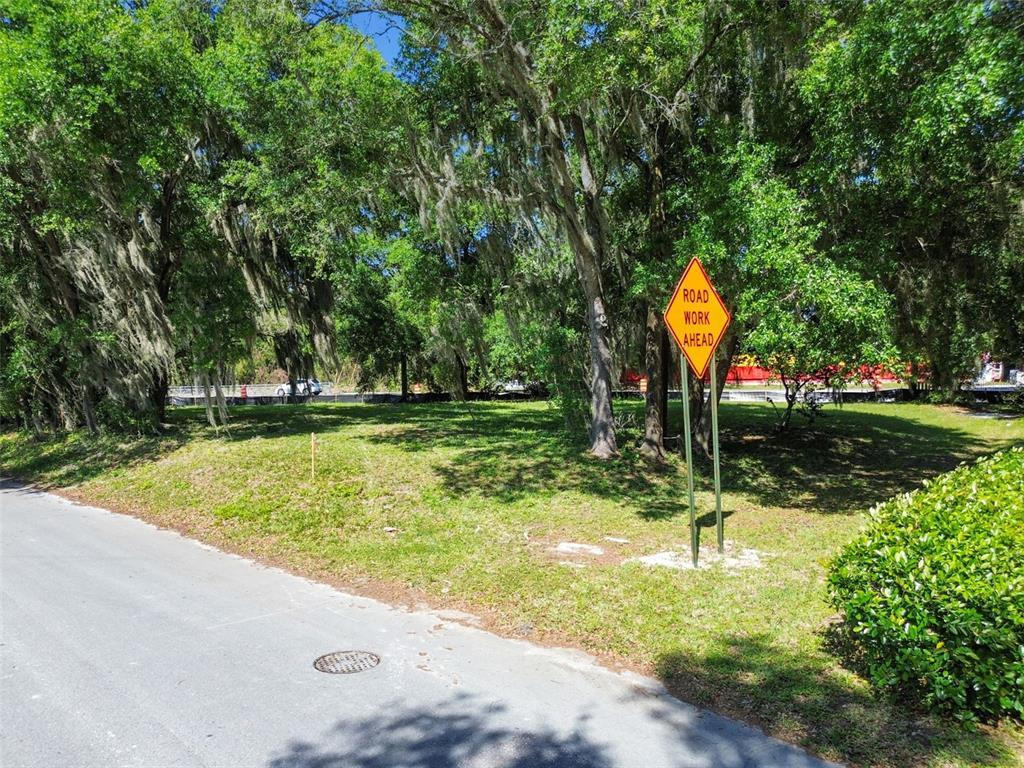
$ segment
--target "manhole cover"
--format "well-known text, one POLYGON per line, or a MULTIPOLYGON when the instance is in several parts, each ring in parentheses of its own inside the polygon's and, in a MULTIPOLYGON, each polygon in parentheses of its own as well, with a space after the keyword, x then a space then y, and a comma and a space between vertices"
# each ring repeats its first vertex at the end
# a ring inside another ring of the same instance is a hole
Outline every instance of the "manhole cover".
POLYGON ((312 665, 319 671, 334 674, 350 674, 365 671, 376 667, 380 662, 380 657, 376 654, 366 651, 349 650, 329 653, 317 658, 312 665))

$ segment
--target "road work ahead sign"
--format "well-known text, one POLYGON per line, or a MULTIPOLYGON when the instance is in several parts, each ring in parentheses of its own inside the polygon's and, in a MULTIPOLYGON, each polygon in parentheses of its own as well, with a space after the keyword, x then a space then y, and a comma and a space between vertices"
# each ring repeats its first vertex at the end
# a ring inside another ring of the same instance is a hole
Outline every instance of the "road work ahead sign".
POLYGON ((712 285, 708 276, 698 258, 694 257, 687 266, 675 289, 664 315, 665 322, 698 378, 702 378, 705 374, 709 363, 731 321, 731 316, 721 298, 712 285))

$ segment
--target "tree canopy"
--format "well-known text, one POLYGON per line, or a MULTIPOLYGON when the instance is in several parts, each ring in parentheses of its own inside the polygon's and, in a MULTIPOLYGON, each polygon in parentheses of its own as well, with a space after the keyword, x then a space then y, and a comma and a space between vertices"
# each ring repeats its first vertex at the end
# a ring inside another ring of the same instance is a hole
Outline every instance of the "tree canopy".
MULTIPOLYGON (((197 379, 216 394, 243 361, 267 350, 292 381, 346 360, 359 366, 361 383, 410 378, 457 394, 508 379, 545 382, 571 428, 585 430, 594 455, 608 457, 619 450, 612 394, 624 370, 643 370, 649 378, 643 450, 655 459, 663 453, 666 391, 677 372, 660 313, 684 264, 699 255, 736 319, 718 354, 720 368, 746 353, 795 383, 828 371, 911 362, 938 387, 955 388, 985 351, 1014 360, 1024 357, 1022 220, 1024 163, 1024 10, 1013 1, 961 0, 941 6, 920 0, 835 5, 785 2, 478 0, 336 2, 15 0, 0 18, 0 415, 40 430, 131 421, 159 426, 169 383, 197 379), (389 63, 348 23, 361 13, 382 14, 402 30, 401 54, 389 63)), ((693 393, 696 436, 707 444, 707 406, 700 383, 693 393)))

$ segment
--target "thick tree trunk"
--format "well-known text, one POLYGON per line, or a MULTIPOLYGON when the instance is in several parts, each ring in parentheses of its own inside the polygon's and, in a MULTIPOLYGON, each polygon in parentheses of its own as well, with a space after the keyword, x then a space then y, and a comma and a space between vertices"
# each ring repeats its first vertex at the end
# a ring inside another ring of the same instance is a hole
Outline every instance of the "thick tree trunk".
POLYGON ((167 372, 162 370, 155 376, 150 388, 150 399, 153 416, 154 425, 158 430, 166 419, 166 400, 169 388, 169 381, 167 372))
MULTIPOLYGON (((600 247, 588 227, 582 224, 575 201, 575 189, 569 181, 568 163, 561 149, 556 149, 549 153, 557 177, 564 181, 557 207, 560 213, 574 257, 581 288, 586 301, 590 356, 591 360, 589 386, 590 392, 590 452, 600 458, 608 458, 618 453, 614 429, 612 398, 612 359, 609 326, 601 280, 600 263, 600 247)), ((561 143, 555 136, 548 140, 560 147, 561 143)))
MULTIPOLYGON (((659 311, 653 305, 648 305, 645 338, 645 351, 648 383, 645 411, 645 435, 641 451, 649 458, 662 461, 665 457, 664 436, 667 425, 667 396, 670 347, 667 328, 659 311)), ((671 244, 666 236, 666 218, 663 193, 664 177, 661 159, 665 128, 662 122, 654 132, 648 150, 650 159, 649 166, 648 222, 651 248, 651 258, 657 263, 666 262, 671 253, 671 244)))
POLYGON ((95 393, 91 384, 86 384, 83 389, 83 415, 86 426, 91 435, 95 435, 99 433, 99 426, 96 418, 94 406, 95 397, 95 393))
MULTIPOLYGON (((174 200, 176 184, 176 176, 164 176, 159 211, 159 236, 157 242, 157 253, 154 269, 156 294, 165 309, 169 301, 172 281, 176 265, 171 247, 171 216, 174 200)), ((149 390, 150 409, 154 426, 158 431, 166 420, 166 400, 169 388, 168 370, 162 369, 154 374, 149 390)))
MULTIPOLYGON (((601 280, 602 256, 605 250, 605 240, 599 200, 600 190, 592 165, 584 125, 578 114, 570 117, 573 126, 572 139, 577 149, 584 203, 582 221, 575 200, 575 184, 564 183, 561 209, 564 213, 582 287, 586 298, 591 358, 590 392, 591 404, 590 453, 599 458, 610 458, 618 453, 615 433, 612 400, 612 359, 610 339, 610 330, 601 280)), ((564 152, 554 151, 553 155, 558 158, 558 174, 568 182, 570 178, 569 164, 564 152)), ((560 121, 556 121, 563 137, 565 133, 560 121)))
POLYGON ((648 306, 645 336, 645 349, 647 384, 645 399, 645 434, 641 452, 647 458, 660 461, 665 459, 664 436, 667 425, 667 393, 668 335, 662 318, 653 306, 648 306))
POLYGON ((612 358, 609 338, 610 334, 602 296, 598 292, 588 297, 588 320, 590 331, 591 371, 590 385, 591 405, 590 453, 599 458, 609 458, 617 454, 617 446, 614 430, 611 380, 612 358))
MULTIPOLYGON (((707 456, 711 456, 710 421, 710 411, 705 400, 705 387, 703 381, 696 379, 691 368, 689 372, 689 395, 691 419, 691 437, 694 442, 707 456)), ((688 365, 685 358, 681 361, 681 365, 688 365)))
POLYGON ((502 61, 494 71, 504 79, 509 93, 521 101, 524 115, 534 114, 537 143, 543 152, 545 179, 543 184, 547 208, 563 223, 575 260, 579 281, 586 301, 590 348, 590 397, 591 403, 590 452, 597 457, 607 458, 617 454, 612 405, 612 362, 609 323, 601 281, 601 266, 605 249, 600 200, 602 188, 595 175, 582 119, 574 113, 564 117, 558 113, 558 95, 553 85, 540 85, 531 78, 534 68, 528 46, 517 38, 504 13, 503 5, 495 0, 476 0, 472 3, 473 13, 460 19, 460 23, 470 25, 476 34, 482 35, 502 61), (576 150, 575 157, 568 156, 570 143, 576 150), (571 133, 566 127, 566 120, 573 126, 571 133))
POLYGON ((457 399, 465 401, 468 396, 468 367, 460 353, 455 355, 457 371, 457 399))

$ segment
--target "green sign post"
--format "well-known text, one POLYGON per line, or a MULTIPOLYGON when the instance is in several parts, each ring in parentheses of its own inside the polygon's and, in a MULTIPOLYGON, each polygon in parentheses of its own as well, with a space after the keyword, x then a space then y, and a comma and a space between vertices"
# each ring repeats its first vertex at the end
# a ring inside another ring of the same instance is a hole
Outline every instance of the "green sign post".
POLYGON ((731 316, 699 260, 694 256, 684 271, 667 306, 664 317, 666 324, 680 349, 680 360, 684 424, 683 429, 683 441, 686 461, 693 566, 698 567, 699 541, 695 510, 689 387, 689 370, 691 366, 698 379, 702 379, 710 366, 710 401, 718 552, 724 554, 724 525, 721 501, 720 460, 717 405, 718 393, 716 351, 731 321, 731 316))

